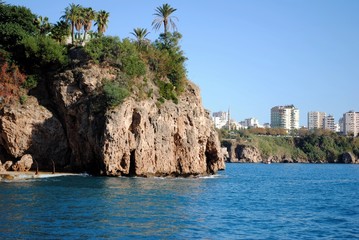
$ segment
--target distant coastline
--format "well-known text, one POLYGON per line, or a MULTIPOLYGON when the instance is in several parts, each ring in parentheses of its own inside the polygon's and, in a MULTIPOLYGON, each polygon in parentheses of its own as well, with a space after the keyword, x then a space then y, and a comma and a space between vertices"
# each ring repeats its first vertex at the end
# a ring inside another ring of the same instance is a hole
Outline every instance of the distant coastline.
POLYGON ((222 138, 221 143, 222 148, 226 157, 226 162, 259 163, 346 163, 359 164, 359 138, 348 137, 336 135, 321 135, 312 134, 300 137, 284 136, 263 136, 257 135, 235 136, 231 139, 222 138))

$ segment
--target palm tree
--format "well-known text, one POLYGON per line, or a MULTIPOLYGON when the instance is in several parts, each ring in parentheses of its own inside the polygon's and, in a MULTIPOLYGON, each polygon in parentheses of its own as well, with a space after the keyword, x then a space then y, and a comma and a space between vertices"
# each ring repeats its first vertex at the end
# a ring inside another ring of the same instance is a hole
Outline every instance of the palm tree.
POLYGON ((70 34, 70 27, 68 23, 64 21, 58 21, 54 26, 51 31, 51 36, 52 38, 60 43, 64 43, 63 42, 70 34))
POLYGON ((103 10, 102 10, 98 12, 96 21, 95 25, 97 25, 98 29, 98 33, 99 35, 103 35, 103 34, 106 30, 109 19, 109 13, 103 10))
POLYGON ((40 16, 39 17, 35 19, 35 24, 39 30, 41 35, 45 35, 50 32, 51 28, 51 23, 50 25, 48 17, 44 17, 40 16))
POLYGON ((91 30, 92 25, 92 21, 95 20, 96 16, 97 15, 95 9, 94 11, 91 7, 89 8, 85 8, 84 11, 84 36, 83 41, 87 40, 86 39, 86 36, 87 32, 91 30))
POLYGON ((76 5, 72 3, 67 7, 65 9, 65 14, 60 18, 63 20, 71 24, 71 36, 72 44, 74 44, 75 34, 75 25, 78 21, 80 15, 81 17, 81 11, 82 7, 78 4, 76 5))
POLYGON ((84 25, 85 19, 85 15, 84 8, 83 8, 80 6, 79 10, 78 8, 77 18, 75 22, 75 27, 76 31, 80 32, 84 25))
POLYGON ((149 40, 146 39, 146 36, 150 33, 146 30, 148 29, 142 28, 135 28, 131 34, 136 37, 138 46, 140 46, 144 45, 145 42, 149 40))
POLYGON ((166 3, 161 6, 156 8, 156 13, 153 14, 156 16, 156 17, 152 23, 152 25, 155 30, 159 30, 163 23, 164 29, 164 34, 166 35, 168 31, 169 26, 170 27, 174 30, 176 30, 176 26, 173 20, 174 19, 179 20, 174 16, 172 16, 170 15, 178 9, 173 8, 168 4, 166 3))

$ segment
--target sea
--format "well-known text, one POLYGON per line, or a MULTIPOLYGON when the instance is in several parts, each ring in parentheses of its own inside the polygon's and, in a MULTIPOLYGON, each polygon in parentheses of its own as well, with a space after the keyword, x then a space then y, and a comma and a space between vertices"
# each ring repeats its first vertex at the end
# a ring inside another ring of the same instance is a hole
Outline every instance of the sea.
POLYGON ((309 164, 233 164, 226 164, 226 170, 212 176, 195 178, 152 178, 94 177, 84 174, 76 176, 68 176, 30 180, 0 182, 0 239, 359 239, 359 165, 309 164))

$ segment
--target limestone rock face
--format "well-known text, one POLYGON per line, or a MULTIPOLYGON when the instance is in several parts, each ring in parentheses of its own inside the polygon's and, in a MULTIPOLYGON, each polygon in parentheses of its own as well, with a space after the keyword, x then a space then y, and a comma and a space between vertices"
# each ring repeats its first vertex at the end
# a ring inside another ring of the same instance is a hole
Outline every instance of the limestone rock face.
POLYGON ((55 103, 62 114, 71 152, 71 165, 78 169, 83 169, 98 174, 115 176, 122 175, 130 176, 134 175, 141 176, 185 176, 214 173, 224 168, 224 163, 217 134, 210 119, 209 114, 203 109, 198 88, 189 82, 177 105, 170 100, 158 106, 157 98, 148 98, 141 101, 137 98, 129 97, 121 104, 115 108, 107 110, 102 106, 100 97, 96 94, 96 86, 100 85, 102 79, 112 79, 116 76, 109 74, 109 69, 103 69, 96 66, 90 66, 86 68, 79 68, 67 71, 56 76, 52 88, 55 103))
POLYGON ((40 163, 38 164, 47 165, 47 160, 52 159, 60 164, 64 164, 66 151, 67 151, 67 141, 60 121, 48 110, 38 104, 37 100, 33 97, 29 97, 25 105, 16 104, 9 106, 3 108, 1 113, 0 122, 0 144, 9 156, 15 159, 19 159, 27 153, 29 153, 40 163))
POLYGON ((347 152, 343 154, 339 157, 338 162, 339 163, 357 163, 359 162, 355 155, 354 154, 350 152, 347 152))
POLYGON ((13 171, 17 171, 22 172, 29 171, 33 163, 33 159, 31 155, 30 154, 26 154, 24 155, 23 155, 19 161, 17 161, 13 166, 12 164, 12 169, 13 171))
POLYGON ((132 100, 127 101, 114 111, 108 115, 106 124, 103 151, 104 161, 106 168, 106 174, 113 175, 121 174, 130 175, 192 175, 210 173, 216 172, 224 167, 219 145, 217 138, 211 126, 210 120, 206 117, 203 109, 198 106, 198 99, 193 99, 197 101, 191 101, 176 105, 171 102, 166 102, 161 108, 157 108, 154 102, 137 103, 132 100))
POLYGON ((262 162, 262 158, 260 153, 256 147, 252 146, 238 144, 236 148, 235 149, 236 155, 238 159, 239 162, 253 163, 257 163, 262 162))
POLYGON ((0 172, 6 171, 4 167, 1 162, 0 160, 0 172))
POLYGON ((9 170, 9 168, 10 170, 13 164, 13 162, 11 161, 7 161, 2 165, 5 171, 9 170))
POLYGON ((47 94, 46 104, 52 112, 39 105, 35 97, 29 97, 25 105, 17 104, 3 108, 0 114, 0 160, 5 161, 10 159, 15 162, 13 169, 17 171, 28 170, 30 165, 30 156, 37 162, 40 170, 51 169, 53 160, 57 170, 82 172, 86 171, 94 174, 116 176, 122 175, 129 176, 189 176, 215 173, 225 167, 217 134, 211 121, 209 114, 202 106, 199 90, 194 84, 188 83, 180 97, 178 105, 168 99, 163 103, 158 103, 158 88, 151 81, 149 88, 154 91, 156 96, 141 98, 137 93, 138 89, 132 88, 133 94, 117 107, 109 109, 106 107, 102 87, 104 79, 110 81, 117 77, 113 68, 88 64, 61 72, 47 79, 45 86, 40 90, 47 94), (15 161, 22 157, 22 161, 15 161))

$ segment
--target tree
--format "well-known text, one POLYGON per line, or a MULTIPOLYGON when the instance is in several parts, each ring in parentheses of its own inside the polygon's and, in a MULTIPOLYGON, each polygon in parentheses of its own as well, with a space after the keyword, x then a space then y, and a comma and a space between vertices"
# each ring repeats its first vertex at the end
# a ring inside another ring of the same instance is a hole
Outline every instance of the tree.
POLYGON ((95 25, 97 25, 98 29, 98 33, 101 37, 103 34, 106 30, 109 19, 109 13, 103 10, 102 10, 98 12, 96 21, 95 25))
POLYGON ((48 17, 44 17, 40 16, 39 17, 35 19, 35 24, 39 30, 41 35, 47 35, 51 30, 51 23, 50 25, 48 17))
POLYGON ((78 4, 77 5, 73 4, 70 4, 69 6, 65 8, 65 14, 60 18, 63 20, 67 22, 71 25, 71 39, 72 44, 74 44, 75 34, 75 26, 79 19, 81 15, 81 11, 82 7, 78 4))
MULTIPOLYGON (((30 34, 34 34, 38 31, 35 24, 34 23, 34 19, 37 17, 31 11, 31 10, 25 7, 8 5, 9 4, 0 4, 0 25, 7 24, 15 24, 19 26, 26 32, 30 34)), ((2 36, 1 33, 0 36, 2 36)))
POLYGON ((96 19, 96 15, 97 15, 96 11, 94 10, 90 7, 91 8, 85 8, 84 11, 84 34, 83 41, 87 40, 86 39, 86 36, 87 32, 91 30, 92 25, 92 21, 96 19))
POLYGON ((68 23, 64 21, 60 21, 56 23, 52 29, 51 32, 50 36, 55 40, 60 43, 63 43, 66 38, 70 35, 70 27, 68 23))
POLYGON ((176 26, 173 20, 174 19, 179 20, 175 17, 170 15, 178 9, 173 8, 168 4, 166 3, 161 6, 156 8, 156 12, 154 14, 156 17, 152 23, 153 28, 156 30, 160 29, 163 23, 164 29, 164 33, 166 36, 169 29, 170 26, 174 31, 176 30, 176 26))
MULTIPOLYGON (((13 53, 17 51, 17 47, 20 41, 27 35, 33 35, 39 32, 34 23, 34 19, 37 17, 28 8, 16 6, 13 6, 5 4, 0 4, 0 47, 4 49, 13 53)), ((18 55, 21 56, 21 54, 18 55)))
POLYGON ((175 87, 177 93, 181 93, 184 89, 186 76, 186 71, 184 63, 187 59, 184 54, 180 47, 179 42, 182 36, 179 32, 172 33, 168 32, 167 34, 160 34, 159 39, 155 41, 154 45, 157 49, 161 51, 162 59, 162 65, 164 65, 163 71, 161 71, 164 76, 168 78, 175 87))
POLYGON ((146 30, 148 29, 140 28, 135 28, 131 34, 136 37, 137 43, 139 47, 140 47, 146 44, 146 42, 150 42, 146 39, 146 36, 150 33, 146 30))

